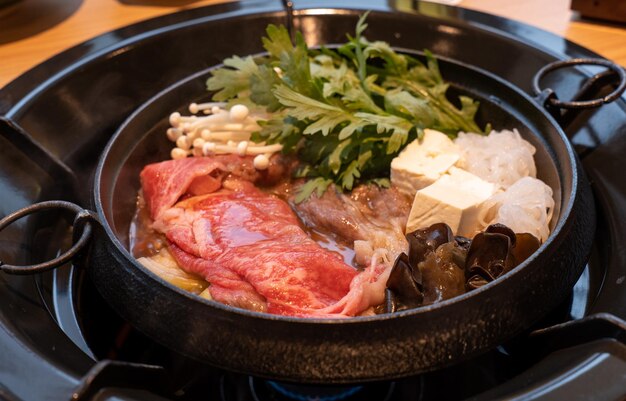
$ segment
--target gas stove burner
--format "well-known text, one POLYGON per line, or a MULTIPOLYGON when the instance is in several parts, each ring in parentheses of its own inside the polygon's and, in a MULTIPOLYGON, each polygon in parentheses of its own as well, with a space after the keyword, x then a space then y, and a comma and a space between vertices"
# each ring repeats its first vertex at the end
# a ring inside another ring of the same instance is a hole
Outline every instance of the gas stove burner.
POLYGON ((395 387, 395 382, 385 382, 363 385, 347 386, 302 385, 278 382, 269 380, 264 380, 250 377, 249 384, 254 401, 359 401, 363 400, 382 401, 389 400, 392 393, 395 387))
POLYGON ((266 384, 273 390, 275 395, 285 397, 290 400, 303 401, 338 401, 359 399, 359 393, 365 388, 362 386, 337 387, 311 386, 301 386, 289 384, 280 384, 279 382, 267 381, 266 384))

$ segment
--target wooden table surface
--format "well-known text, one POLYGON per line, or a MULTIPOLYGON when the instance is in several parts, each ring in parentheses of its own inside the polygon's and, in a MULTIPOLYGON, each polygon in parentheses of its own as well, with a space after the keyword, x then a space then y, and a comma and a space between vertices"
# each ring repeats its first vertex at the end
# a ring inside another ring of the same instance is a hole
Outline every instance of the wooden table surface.
MULTIPOLYGON (((214 4, 224 0, 23 0, 16 4, 0 9, 0 88, 27 70, 63 50, 100 34, 138 21, 188 8, 214 4)), ((565 37, 606 57, 626 66, 626 29, 622 26, 594 23, 583 21, 569 9, 570 0, 462 0, 459 6, 486 12, 525 22, 565 37)))

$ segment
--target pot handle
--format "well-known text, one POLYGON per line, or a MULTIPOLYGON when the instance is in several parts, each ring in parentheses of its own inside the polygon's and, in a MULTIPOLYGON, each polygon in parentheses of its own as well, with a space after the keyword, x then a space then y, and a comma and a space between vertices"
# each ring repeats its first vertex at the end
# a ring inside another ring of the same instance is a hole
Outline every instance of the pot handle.
POLYGON ((41 210, 60 209, 68 210, 76 213, 73 223, 73 243, 72 247, 62 254, 51 260, 41 263, 33 265, 19 266, 6 264, 0 261, 0 270, 10 274, 21 275, 34 274, 50 270, 60 266, 68 262, 76 256, 88 243, 91 237, 93 230, 93 223, 99 221, 94 213, 71 202, 56 200, 37 203, 18 210, 4 217, 0 222, 0 232, 12 223, 21 218, 41 210))
POLYGON ((620 66, 606 59, 592 58, 576 58, 571 60, 557 61, 547 64, 538 71, 533 78, 532 87, 538 102, 548 109, 553 116, 560 120, 563 116, 561 110, 579 110, 596 108, 618 99, 626 89, 626 71, 620 66), (588 79, 575 97, 575 99, 584 98, 591 92, 595 86, 601 83, 604 86, 615 81, 616 88, 610 93, 602 97, 586 100, 561 101, 557 97, 554 91, 550 88, 542 89, 540 86, 541 79, 551 72, 560 69, 580 65, 594 65, 607 67, 608 70, 588 79))

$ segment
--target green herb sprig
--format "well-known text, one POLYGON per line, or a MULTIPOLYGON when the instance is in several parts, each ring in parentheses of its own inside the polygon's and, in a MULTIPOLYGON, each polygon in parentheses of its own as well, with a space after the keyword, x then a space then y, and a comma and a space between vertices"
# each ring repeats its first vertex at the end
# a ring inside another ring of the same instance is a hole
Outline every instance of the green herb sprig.
POLYGON ((293 44, 286 28, 269 25, 266 30, 267 36, 262 39, 268 56, 242 58, 235 56, 224 61, 224 66, 213 71, 207 82, 207 89, 214 92, 213 100, 245 104, 253 107, 262 108, 271 113, 271 118, 260 123, 262 129, 253 135, 253 141, 283 144, 283 153, 296 153, 302 164, 296 174, 309 179, 300 189, 296 202, 304 200, 314 193, 320 197, 332 182, 344 190, 351 190, 358 182, 369 181, 387 187, 391 161, 409 141, 422 136, 425 128, 437 129, 454 138, 459 131, 483 133, 474 120, 479 104, 469 97, 459 96, 460 109, 446 98, 448 84, 443 81, 435 57, 425 50, 426 63, 408 55, 396 53, 386 42, 370 42, 362 35, 367 26, 365 13, 357 22, 354 38, 348 34, 348 42, 337 49, 309 49, 301 34, 297 33, 293 44))

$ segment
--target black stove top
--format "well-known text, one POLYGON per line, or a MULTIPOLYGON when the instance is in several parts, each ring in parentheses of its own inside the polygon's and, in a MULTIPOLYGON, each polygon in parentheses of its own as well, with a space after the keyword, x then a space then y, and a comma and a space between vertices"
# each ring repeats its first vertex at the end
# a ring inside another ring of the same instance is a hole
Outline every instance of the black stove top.
MULTIPOLYGON (((626 97, 571 121, 566 130, 578 150, 593 187, 599 217, 592 257, 568 299, 524 334, 479 357, 442 370, 390 382, 378 382, 344 386, 307 386, 273 381, 225 371, 186 358, 148 339, 114 313, 101 297, 87 275, 70 264, 35 277, 0 275, 0 400, 421 400, 491 399, 610 400, 626 398, 626 256, 626 180, 622 177, 626 164, 626 97)), ((186 41, 191 35, 221 36, 227 29, 229 18, 252 18, 267 13, 280 23, 284 17, 280 1, 244 1, 190 10, 150 20, 97 37, 41 64, 0 90, 0 167, 0 216, 43 199, 68 199, 89 207, 91 203, 90 181, 100 152, 118 125, 138 106, 167 85, 230 56, 234 47, 248 53, 258 51, 255 44, 241 43, 237 36, 194 43, 186 41), (26 139, 12 136, 6 128, 7 120, 20 125, 30 134, 26 139)), ((540 67, 551 61, 575 57, 598 57, 593 53, 552 34, 508 20, 458 8, 418 2, 366 0, 357 7, 382 13, 395 12, 399 21, 411 18, 426 25, 425 31, 434 33, 411 41, 389 27, 372 35, 392 43, 405 42, 481 67, 507 79, 530 94, 532 77, 540 67)), ((44 212, 14 224, 0 234, 0 260, 24 265, 47 259, 67 247, 71 237, 63 216, 44 212)), ((351 9, 332 10, 332 2, 298 1, 299 15, 314 16, 304 28, 311 41, 332 22, 323 15, 351 14, 351 9)), ((550 75, 546 82, 562 98, 570 98, 594 70, 572 69, 550 75)))

